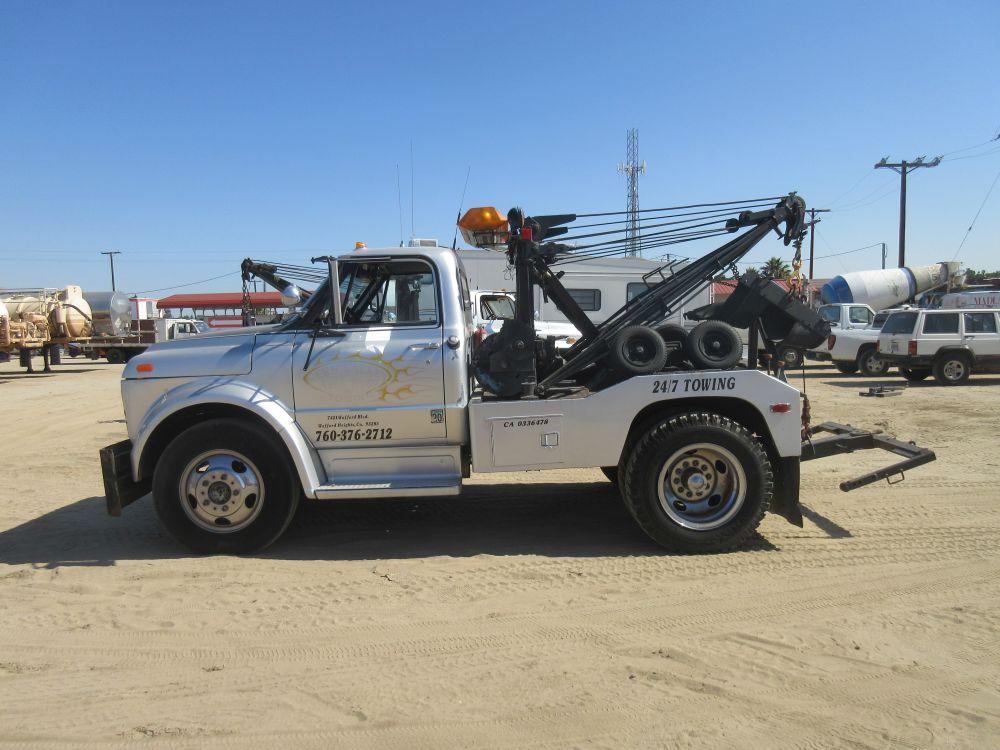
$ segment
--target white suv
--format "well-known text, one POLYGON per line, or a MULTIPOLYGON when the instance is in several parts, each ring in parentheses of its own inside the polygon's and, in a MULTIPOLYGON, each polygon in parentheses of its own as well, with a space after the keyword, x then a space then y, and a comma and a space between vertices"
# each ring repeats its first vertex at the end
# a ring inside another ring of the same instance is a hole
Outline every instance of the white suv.
POLYGON ((890 363, 896 365, 907 380, 916 381, 925 379, 932 371, 939 384, 956 385, 965 383, 973 372, 1000 372, 1000 320, 996 308, 967 311, 947 310, 913 310, 893 312, 887 319, 878 338, 878 352, 890 363))

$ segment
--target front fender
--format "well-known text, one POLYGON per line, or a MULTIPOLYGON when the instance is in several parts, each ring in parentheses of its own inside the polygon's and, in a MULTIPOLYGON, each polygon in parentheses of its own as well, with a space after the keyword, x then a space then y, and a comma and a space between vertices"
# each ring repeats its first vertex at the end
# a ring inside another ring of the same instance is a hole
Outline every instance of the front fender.
POLYGON ((139 480, 140 461, 157 429, 173 415, 196 406, 223 405, 240 409, 258 417, 271 427, 286 446, 307 497, 314 497, 316 488, 324 484, 321 477, 325 476, 320 459, 301 431, 294 418, 293 408, 259 385, 246 382, 236 377, 224 377, 206 381, 202 379, 187 381, 163 392, 148 408, 133 436, 131 458, 133 478, 139 480))

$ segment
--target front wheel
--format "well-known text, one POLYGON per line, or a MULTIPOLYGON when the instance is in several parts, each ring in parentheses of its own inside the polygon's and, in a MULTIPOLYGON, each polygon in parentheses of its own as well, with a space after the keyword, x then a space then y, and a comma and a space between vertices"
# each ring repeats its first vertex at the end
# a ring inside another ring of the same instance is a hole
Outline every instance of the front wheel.
POLYGON ((213 419, 198 424, 183 432, 168 445, 155 468, 152 487, 155 509, 166 530, 184 545, 197 552, 241 554, 261 550, 275 541, 290 523, 299 500, 301 488, 279 441, 270 431, 252 422, 233 419, 213 419))
POLYGON ((684 552, 720 552, 739 546, 756 530, 769 506, 773 489, 772 470, 763 446, 746 428, 723 416, 706 413, 689 413, 667 419, 652 427, 634 446, 626 462, 621 487, 626 506, 639 525, 652 539, 668 549, 684 552))

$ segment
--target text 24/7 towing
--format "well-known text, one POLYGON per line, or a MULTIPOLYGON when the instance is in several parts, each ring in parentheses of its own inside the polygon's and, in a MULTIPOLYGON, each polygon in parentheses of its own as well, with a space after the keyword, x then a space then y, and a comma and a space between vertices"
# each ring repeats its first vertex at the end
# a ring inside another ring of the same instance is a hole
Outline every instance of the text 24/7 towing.
MULTIPOLYGON (((750 314, 751 352, 789 340, 806 347, 820 343, 830 328, 812 312, 751 274, 743 276, 733 304, 700 309, 687 349, 657 327, 693 293, 727 270, 772 231, 800 247, 805 203, 794 195, 736 204, 716 224, 733 239, 670 276, 650 274, 647 291, 596 326, 559 283, 558 265, 586 252, 585 244, 556 243, 576 215, 526 217, 520 210, 472 209, 459 222, 464 237, 473 244, 503 246, 516 276, 515 315, 474 349, 469 283, 456 252, 439 246, 367 250, 321 258, 323 278, 314 292, 301 291, 267 264, 247 261, 243 267, 278 287, 297 312, 277 325, 220 332, 155 345, 127 363, 122 385, 129 439, 101 450, 108 509, 112 516, 150 491, 161 522, 179 541, 200 552, 245 553, 267 547, 283 533, 301 500, 324 500, 457 495, 469 474, 599 466, 616 482, 629 512, 651 538, 671 549, 693 552, 721 551, 743 544, 769 510, 800 526, 799 473, 800 461, 877 446, 903 457, 898 463, 841 485, 846 491, 935 459, 931 450, 832 422, 810 428, 803 422, 804 399, 782 374, 738 366, 742 345, 730 322, 750 314), (581 335, 568 350, 537 336, 534 327, 535 286, 557 304, 581 335)), ((702 222, 720 217, 719 203, 663 209, 661 215, 702 222)))

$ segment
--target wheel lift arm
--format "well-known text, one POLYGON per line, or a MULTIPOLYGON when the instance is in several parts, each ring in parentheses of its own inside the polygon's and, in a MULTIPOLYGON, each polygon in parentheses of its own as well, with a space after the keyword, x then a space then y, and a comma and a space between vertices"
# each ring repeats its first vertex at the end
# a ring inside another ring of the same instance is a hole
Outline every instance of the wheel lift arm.
POLYGON ((833 422, 825 422, 810 428, 808 438, 802 442, 801 461, 807 461, 861 450, 882 449, 905 458, 904 460, 854 479, 842 482, 839 486, 842 491, 847 492, 883 479, 889 480, 896 475, 905 478, 904 471, 936 460, 936 455, 932 450, 920 447, 911 442, 904 442, 875 431, 869 431, 833 422), (830 436, 813 440, 812 435, 831 432, 830 436))

